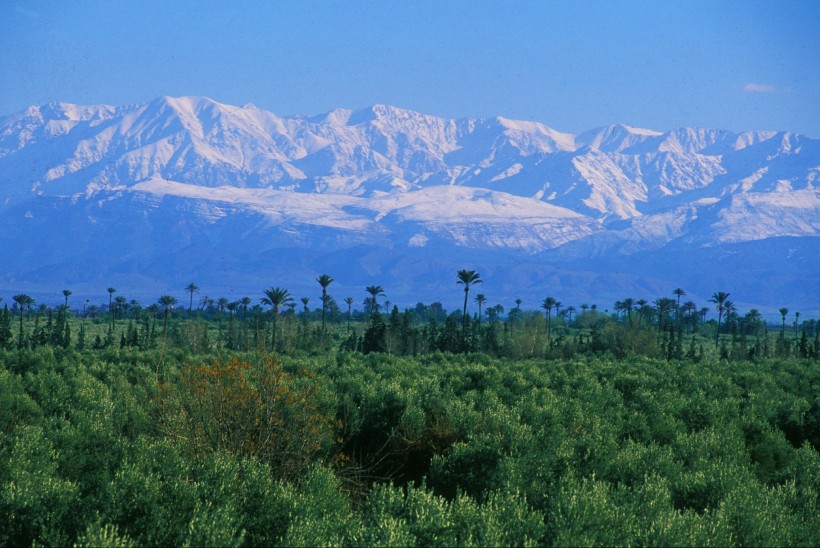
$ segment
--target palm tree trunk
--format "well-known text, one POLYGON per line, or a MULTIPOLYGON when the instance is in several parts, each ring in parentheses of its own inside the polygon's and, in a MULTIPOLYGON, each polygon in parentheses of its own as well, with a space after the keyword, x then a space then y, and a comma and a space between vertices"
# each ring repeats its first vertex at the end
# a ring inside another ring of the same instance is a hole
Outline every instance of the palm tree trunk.
POLYGON ((272 342, 271 351, 274 352, 276 351, 276 326, 277 322, 278 310, 275 308, 273 312, 273 323, 272 342))
POLYGON ((168 309, 166 306, 164 314, 164 323, 163 334, 164 344, 168 345, 167 344, 167 327, 168 313, 168 309))
POLYGON ((322 331, 324 334, 325 328, 325 320, 326 300, 327 302, 326 296, 326 292, 323 288, 322 303, 322 331))
POLYGON ((465 286, 465 292, 463 308, 463 316, 462 320, 463 326, 463 330, 466 330, 466 326, 467 320, 466 311, 468 296, 468 290, 465 286))

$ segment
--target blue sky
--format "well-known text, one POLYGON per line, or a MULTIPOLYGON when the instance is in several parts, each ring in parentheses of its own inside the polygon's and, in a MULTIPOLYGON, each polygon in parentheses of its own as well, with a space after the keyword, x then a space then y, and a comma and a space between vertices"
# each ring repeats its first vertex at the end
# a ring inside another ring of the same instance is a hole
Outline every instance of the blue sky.
POLYGON ((487 1, 328 2, 48 1, 2 0, 0 10, 0 115, 56 100, 86 104, 142 103, 161 95, 204 95, 228 104, 251 103, 279 114, 318 114, 337 107, 355 108, 383 102, 445 117, 496 116, 537 120, 563 131, 575 132, 618 122, 662 131, 686 125, 736 130, 753 129, 791 130, 820 139, 820 2, 812 0, 674 2, 668 1, 491 2, 487 1))

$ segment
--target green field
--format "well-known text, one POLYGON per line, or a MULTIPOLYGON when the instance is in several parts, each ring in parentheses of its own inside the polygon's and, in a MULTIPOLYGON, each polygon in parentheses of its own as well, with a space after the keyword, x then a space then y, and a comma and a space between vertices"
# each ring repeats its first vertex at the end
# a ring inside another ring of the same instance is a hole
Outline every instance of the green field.
POLYGON ((24 316, 22 339, 17 315, 0 321, 0 515, 0 544, 5 545, 433 545, 820 545, 820 373, 814 321, 802 330, 724 328, 718 339, 714 323, 660 325, 631 316, 581 315, 567 322, 534 313, 463 322, 458 314, 432 322, 403 314, 354 318, 349 328, 344 312, 328 318, 324 330, 316 313, 280 315, 274 333, 271 315, 171 314, 156 311, 125 317, 24 316))

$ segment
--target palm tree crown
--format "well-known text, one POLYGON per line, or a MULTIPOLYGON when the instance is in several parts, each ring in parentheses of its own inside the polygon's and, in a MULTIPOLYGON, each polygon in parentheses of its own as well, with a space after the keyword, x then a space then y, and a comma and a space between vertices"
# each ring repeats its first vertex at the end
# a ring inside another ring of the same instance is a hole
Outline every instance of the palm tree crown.
POLYGON ((371 303, 371 314, 378 310, 378 306, 377 299, 378 296, 384 296, 385 294, 383 287, 378 285, 371 286, 367 286, 365 291, 370 294, 372 298, 371 303))
POLYGON ((262 303, 271 307, 273 312, 272 341, 272 349, 276 350, 276 322, 280 307, 294 300, 286 289, 277 287, 273 287, 264 291, 265 296, 261 300, 262 303))
POLYGON ((464 299, 462 322, 463 324, 463 328, 466 328, 466 323, 467 319, 466 312, 469 289, 471 285, 482 283, 480 276, 476 271, 472 270, 462 269, 457 272, 457 283, 463 285, 465 294, 464 299))
POLYGON ((280 307, 293 300, 289 292, 285 289, 277 287, 273 287, 264 291, 265 296, 261 300, 262 303, 271 307, 275 316, 278 312, 280 307))
POLYGON ((332 277, 326 274, 321 274, 316 280, 322 288, 322 330, 325 331, 325 316, 327 305, 327 287, 334 281, 332 277))

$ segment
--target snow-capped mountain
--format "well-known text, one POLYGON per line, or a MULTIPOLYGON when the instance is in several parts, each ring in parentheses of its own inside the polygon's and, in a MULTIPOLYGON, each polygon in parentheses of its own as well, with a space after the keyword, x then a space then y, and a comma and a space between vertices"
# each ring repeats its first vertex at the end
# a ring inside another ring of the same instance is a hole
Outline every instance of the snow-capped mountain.
POLYGON ((818 236, 820 232, 820 141, 791 133, 752 131, 740 133, 691 127, 662 132, 617 125, 573 135, 537 123, 503 118, 450 120, 385 105, 356 110, 338 109, 323 115, 281 117, 251 105, 236 108, 203 97, 159 98, 147 104, 114 107, 54 103, 0 118, 0 243, 4 249, 0 280, 6 287, 43 288, 71 283, 92 287, 112 279, 143 287, 171 287, 193 279, 247 293, 273 284, 309 289, 316 274, 335 268, 336 280, 349 279, 350 288, 376 280, 401 299, 427 287, 434 300, 449 287, 453 268, 480 264, 498 283, 499 299, 532 286, 533 294, 566 292, 589 300, 654 291, 664 294, 688 279, 702 295, 727 288, 708 285, 732 277, 715 261, 667 273, 642 261, 671 264, 663 254, 739 254, 750 261, 752 280, 735 280, 746 302, 772 307, 782 304, 820 308, 818 236), (777 253, 777 241, 790 242, 781 272, 771 271, 773 288, 778 275, 796 279, 784 295, 759 290, 767 282, 758 273, 777 253), (573 270, 556 282, 545 273, 569 264, 573 270), (602 281, 602 291, 590 284, 589 272, 602 281), (756 248, 767 249, 770 257, 759 257, 756 248), (735 253, 730 246, 749 248, 735 253))

